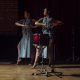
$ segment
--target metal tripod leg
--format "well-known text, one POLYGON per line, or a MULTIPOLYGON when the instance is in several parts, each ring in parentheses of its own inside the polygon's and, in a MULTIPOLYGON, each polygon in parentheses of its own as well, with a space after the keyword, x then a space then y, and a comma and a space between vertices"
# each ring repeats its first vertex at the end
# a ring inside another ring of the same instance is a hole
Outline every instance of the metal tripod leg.
POLYGON ((48 77, 52 76, 56 76, 60 78, 62 78, 62 72, 59 72, 55 71, 55 67, 54 69, 53 67, 51 71, 48 71, 44 66, 44 65, 41 65, 41 69, 38 70, 31 75, 42 75, 48 77))
POLYGON ((44 46, 43 46, 40 52, 42 55, 42 57, 41 68, 34 73, 31 74, 34 75, 43 75, 48 76, 48 72, 46 68, 45 69, 43 59, 44 55, 42 53, 44 48, 46 47, 44 46))
MULTIPOLYGON (((43 56, 45 55, 42 55, 42 57, 41 68, 35 72, 31 74, 34 75, 43 75, 48 77, 51 76, 55 75, 56 76, 61 78, 62 74, 62 72, 57 72, 55 71, 53 66, 51 67, 52 69, 53 70, 49 71, 45 68, 43 61, 43 56)), ((43 47, 41 51, 41 54, 42 52, 45 47, 43 47)))
POLYGON ((52 68, 51 72, 48 72, 48 76, 53 76, 54 75, 60 78, 62 78, 62 74, 64 73, 55 71, 55 68, 52 68))
POLYGON ((34 75, 41 75, 48 76, 48 72, 46 68, 45 68, 43 64, 42 64, 40 69, 33 73, 31 74, 34 75))

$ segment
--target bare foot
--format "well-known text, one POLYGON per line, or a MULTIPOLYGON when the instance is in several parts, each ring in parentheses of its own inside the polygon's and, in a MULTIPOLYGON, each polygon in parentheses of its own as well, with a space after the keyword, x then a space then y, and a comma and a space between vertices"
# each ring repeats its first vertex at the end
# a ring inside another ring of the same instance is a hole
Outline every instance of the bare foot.
POLYGON ((36 64, 35 62, 32 68, 35 68, 37 66, 37 62, 36 64))
POLYGON ((21 61, 21 59, 18 59, 17 62, 17 66, 21 61))

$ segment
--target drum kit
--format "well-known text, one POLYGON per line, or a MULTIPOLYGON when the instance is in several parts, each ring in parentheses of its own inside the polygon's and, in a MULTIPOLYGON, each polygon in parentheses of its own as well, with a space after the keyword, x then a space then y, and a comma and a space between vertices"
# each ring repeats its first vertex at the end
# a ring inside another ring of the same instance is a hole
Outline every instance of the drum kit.
MULTIPOLYGON (((35 25, 39 27, 34 27, 33 30, 34 28, 33 36, 33 40, 34 44, 43 45, 48 45, 49 43, 49 39, 50 39, 48 34, 43 34, 41 29, 43 29, 41 28, 46 26, 46 25, 42 23, 39 23, 35 22, 35 25)), ((53 21, 53 27, 56 26, 60 25, 61 23, 62 25, 62 22, 58 20, 57 19, 54 23, 53 21)))
POLYGON ((47 34, 39 34, 35 33, 34 35, 33 33, 33 44, 35 44, 43 46, 43 45, 46 46, 49 44, 49 35, 47 34))
MULTIPOLYGON (((33 41, 34 45, 43 46, 48 46, 49 44, 49 42, 50 38, 48 34, 43 34, 42 32, 40 33, 35 32, 33 35, 33 41)), ((46 68, 44 68, 44 64, 43 60, 44 62, 43 58, 44 54, 42 57, 42 62, 41 67, 38 71, 37 69, 37 72, 32 73, 32 75, 44 75, 48 77, 54 75, 58 76, 56 77, 62 78, 62 72, 56 72, 52 66, 53 70, 52 68, 51 72, 48 72, 46 68)), ((40 26, 41 28, 45 26, 45 25, 41 23, 37 24, 36 22, 37 26, 40 26)), ((42 50, 45 48, 46 47, 42 48, 42 50)), ((58 25, 56 24, 55 24, 56 26, 58 25)), ((41 51, 41 52, 42 52, 42 51, 41 51)))
MULTIPOLYGON (((39 24, 35 23, 36 26, 35 27, 32 27, 32 32, 33 32, 33 45, 38 45, 38 46, 48 46, 49 45, 49 40, 50 39, 48 34, 43 34, 41 29, 42 29, 42 27, 46 26, 43 23, 38 23, 39 24), (37 27, 36 27, 37 26, 37 27)), ((45 75, 45 76, 49 77, 50 75, 49 73, 52 73, 57 76, 56 76, 61 78, 62 72, 56 72, 53 69, 52 72, 49 72, 46 69, 44 69, 43 62, 42 62, 42 66, 40 70, 38 70, 39 71, 39 73, 38 72, 32 73, 32 75, 45 75)), ((61 22, 59 21, 55 23, 54 23, 54 26, 57 26, 60 23, 61 24, 61 22)), ((25 25, 21 25, 22 27, 27 27, 25 25)), ((42 61, 43 61, 43 58, 42 58, 42 61)), ((20 26, 20 23, 19 26, 20 26)))
MULTIPOLYGON (((33 39, 33 44, 44 45, 48 45, 49 43, 49 35, 47 34, 43 34, 42 32, 42 28, 46 26, 45 24, 41 23, 39 23, 35 21, 34 24, 36 25, 32 27, 33 39)), ((28 25, 21 24, 16 22, 15 24, 18 26, 28 29, 29 28, 28 25)), ((58 20, 57 19, 54 23, 53 21, 53 27, 58 25, 62 24, 62 22, 58 20)))

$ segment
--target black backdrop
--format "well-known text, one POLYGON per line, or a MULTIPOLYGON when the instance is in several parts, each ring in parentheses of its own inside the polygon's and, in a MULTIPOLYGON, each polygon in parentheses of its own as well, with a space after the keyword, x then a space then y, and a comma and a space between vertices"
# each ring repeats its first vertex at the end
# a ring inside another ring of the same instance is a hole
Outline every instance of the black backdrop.
POLYGON ((22 12, 26 9, 29 10, 33 18, 37 18, 37 19, 43 16, 43 9, 46 7, 48 7, 50 11, 51 16, 55 19, 61 20, 63 22, 62 26, 59 26, 55 27, 55 51, 54 58, 55 62, 65 62, 70 63, 68 62, 72 63, 79 62, 80 60, 79 61, 80 56, 79 52, 80 52, 80 28, 79 30, 80 23, 79 25, 80 17, 80 1, 78 0, 34 0, 34 2, 31 0, 19 0, 19 8, 20 16, 19 14, 20 18, 22 16, 22 12))
MULTIPOLYGON (((50 11, 52 17, 55 19, 61 20, 64 23, 60 26, 55 27, 55 50, 54 59, 56 63, 58 62, 63 63, 61 62, 66 63, 75 63, 80 61, 80 53, 79 55, 80 51, 80 27, 79 29, 80 23, 79 25, 80 17, 80 1, 78 0, 33 0, 35 1, 31 0, 16 0, 15 2, 16 4, 14 9, 11 10, 16 12, 9 12, 12 16, 14 15, 14 18, 11 19, 12 22, 13 20, 15 21, 10 24, 12 24, 17 20, 21 19, 22 17, 23 19, 23 12, 26 8, 31 14, 32 18, 36 18, 37 19, 43 16, 43 9, 46 7, 48 7, 50 11), (15 16, 14 14, 12 13, 15 13, 15 16)), ((16 46, 18 42, 20 39, 20 34, 19 29, 17 32, 19 33, 15 35, 16 31, 14 27, 15 26, 10 26, 9 28, 9 24, 6 24, 6 26, 2 25, 5 27, 0 27, 1 37, 0 36, 1 40, 1 45, 2 43, 1 50, 2 48, 1 53, 2 53, 0 59, 5 59, 14 58, 10 60, 15 60, 17 55, 17 53, 16 46), (6 39, 6 35, 8 33, 7 37, 6 39), (2 33, 3 35, 4 33, 4 39, 3 37, 2 33), (17 39, 16 36, 16 35, 17 35, 17 39), (6 51, 3 50, 5 49, 6 51), (5 45, 6 43, 6 47, 5 45), (12 48, 10 47, 12 46, 12 48), (11 51, 10 49, 11 48, 11 51)), ((7 0, 9 2, 14 0, 7 0)), ((9 14, 5 14, 6 17, 9 14)), ((6 22, 8 19, 10 18, 6 18, 6 22)), ((4 0, 3 1, 3 3, 6 3, 4 0)), ((10 7, 6 6, 8 10, 8 8, 10 7)), ((4 5, 6 4, 2 4, 4 5)), ((5 11, 4 9, 3 11, 5 11)))

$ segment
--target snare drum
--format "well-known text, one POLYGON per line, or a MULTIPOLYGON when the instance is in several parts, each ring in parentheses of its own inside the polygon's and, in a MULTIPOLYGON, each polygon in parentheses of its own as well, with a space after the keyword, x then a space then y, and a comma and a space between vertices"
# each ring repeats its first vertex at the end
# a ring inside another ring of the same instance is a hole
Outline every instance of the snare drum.
POLYGON ((46 46, 49 44, 49 35, 47 34, 42 34, 40 39, 41 45, 46 46))
POLYGON ((33 43, 36 44, 40 45, 44 45, 44 46, 49 44, 49 35, 47 34, 33 34, 33 43))
POLYGON ((40 44, 40 34, 35 33, 37 34, 33 34, 33 43, 36 44, 40 44))

